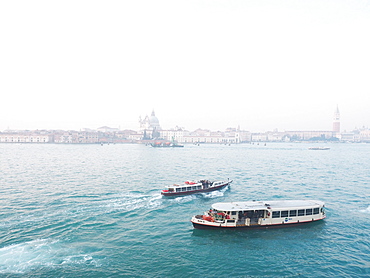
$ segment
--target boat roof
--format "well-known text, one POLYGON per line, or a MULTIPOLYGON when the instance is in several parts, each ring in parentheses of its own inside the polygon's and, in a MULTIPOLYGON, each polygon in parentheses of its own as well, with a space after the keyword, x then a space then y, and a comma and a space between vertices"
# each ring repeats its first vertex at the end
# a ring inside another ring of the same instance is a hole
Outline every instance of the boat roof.
POLYGON ((213 209, 221 211, 233 211, 254 210, 263 210, 268 208, 275 209, 281 209, 304 208, 309 208, 317 206, 324 206, 324 202, 316 200, 276 200, 272 201, 256 201, 238 202, 234 202, 214 203, 212 206, 213 209))
MULTIPOLYGON (((208 181, 212 183, 221 182, 225 182, 227 181, 219 180, 211 180, 203 179, 205 180, 195 181, 187 181, 183 183, 179 184, 168 185, 167 187, 169 188, 180 187, 184 187, 195 186, 202 185, 202 181, 208 181), (185 183, 188 182, 190 183, 185 183)), ((229 180, 229 182, 232 182, 232 180, 229 180)))
POLYGON ((171 188, 183 187, 196 186, 201 185, 203 184, 199 182, 196 182, 187 184, 186 183, 178 184, 169 185, 166 187, 171 188))

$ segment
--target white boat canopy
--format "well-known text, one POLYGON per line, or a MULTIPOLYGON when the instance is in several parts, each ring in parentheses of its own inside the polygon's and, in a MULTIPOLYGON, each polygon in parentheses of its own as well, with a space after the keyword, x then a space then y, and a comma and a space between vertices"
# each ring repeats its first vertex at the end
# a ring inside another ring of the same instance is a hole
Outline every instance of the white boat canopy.
POLYGON ((264 209, 280 210, 296 208, 308 208, 320 206, 324 206, 324 202, 315 200, 282 200, 280 201, 277 200, 273 201, 259 201, 237 202, 214 203, 211 208, 220 211, 235 211, 258 210, 266 210, 264 209))

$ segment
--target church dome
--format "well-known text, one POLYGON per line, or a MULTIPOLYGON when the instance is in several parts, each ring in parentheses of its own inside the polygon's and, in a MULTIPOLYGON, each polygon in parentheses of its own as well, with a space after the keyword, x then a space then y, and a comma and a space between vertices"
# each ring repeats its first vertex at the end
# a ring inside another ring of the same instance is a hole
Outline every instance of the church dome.
POLYGON ((149 124, 151 128, 158 128, 156 129, 160 128, 159 121, 157 117, 155 115, 154 111, 153 111, 149 119, 149 124))
POLYGON ((158 119, 155 115, 154 111, 153 111, 149 119, 150 123, 153 124, 159 124, 159 120, 158 119))

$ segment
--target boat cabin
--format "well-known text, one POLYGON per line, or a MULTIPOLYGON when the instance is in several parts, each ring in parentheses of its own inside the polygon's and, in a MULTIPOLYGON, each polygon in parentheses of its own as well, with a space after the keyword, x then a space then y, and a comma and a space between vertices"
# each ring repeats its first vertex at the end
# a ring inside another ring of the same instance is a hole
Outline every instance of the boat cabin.
POLYGON ((169 186, 167 190, 171 193, 174 192, 179 192, 177 193, 183 192, 200 190, 205 189, 216 186, 222 185, 225 182, 221 181, 213 182, 206 180, 202 180, 198 182, 188 181, 186 181, 183 185, 175 184, 171 186, 169 186))
POLYGON ((211 209, 202 216, 198 215, 193 217, 192 220, 193 224, 226 227, 233 227, 264 226, 288 224, 309 222, 319 220, 325 218, 324 203, 320 201, 308 200, 281 200, 283 201, 257 202, 241 202, 219 203, 213 204, 211 209))
POLYGON ((188 182, 184 182, 186 183, 182 185, 176 184, 173 185, 168 187, 168 192, 182 192, 198 190, 202 189, 202 183, 191 182, 187 181, 188 182))
POLYGON ((188 181, 181 185, 177 184, 172 185, 167 187, 167 189, 161 191, 162 196, 177 196, 193 194, 197 193, 210 192, 212 191, 221 189, 229 185, 229 184, 233 181, 228 179, 227 181, 217 181, 201 180, 197 182, 189 181, 188 181))

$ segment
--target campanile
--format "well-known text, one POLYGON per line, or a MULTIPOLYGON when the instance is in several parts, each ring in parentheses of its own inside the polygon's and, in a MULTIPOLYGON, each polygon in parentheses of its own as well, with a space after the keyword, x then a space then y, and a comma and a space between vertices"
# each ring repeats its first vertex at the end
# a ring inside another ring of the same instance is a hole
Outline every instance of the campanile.
POLYGON ((334 113, 333 124, 333 132, 340 133, 340 114, 339 109, 337 104, 337 107, 334 113))

